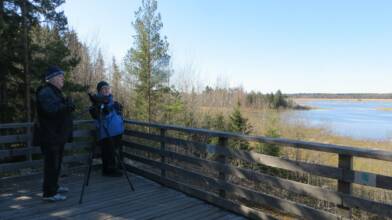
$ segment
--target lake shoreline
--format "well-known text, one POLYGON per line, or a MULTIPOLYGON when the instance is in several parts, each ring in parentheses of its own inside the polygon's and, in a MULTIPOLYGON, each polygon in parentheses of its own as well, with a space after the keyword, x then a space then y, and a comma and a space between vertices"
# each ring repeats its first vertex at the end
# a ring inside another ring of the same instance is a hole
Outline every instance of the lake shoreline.
POLYGON ((294 98, 290 99, 297 103, 307 102, 320 101, 339 101, 356 102, 365 102, 369 101, 386 102, 392 102, 392 99, 356 99, 338 98, 294 98))
POLYGON ((292 119, 299 120, 312 127, 324 126, 325 125, 329 126, 334 134, 346 136, 356 139, 391 140, 392 134, 392 115, 390 114, 392 111, 392 100, 386 99, 368 99, 364 100, 350 99, 314 99, 302 98, 300 99, 295 99, 295 102, 304 106, 310 106, 313 108, 306 111, 297 111, 290 113, 292 119), (316 111, 316 109, 324 109, 324 111, 316 111))

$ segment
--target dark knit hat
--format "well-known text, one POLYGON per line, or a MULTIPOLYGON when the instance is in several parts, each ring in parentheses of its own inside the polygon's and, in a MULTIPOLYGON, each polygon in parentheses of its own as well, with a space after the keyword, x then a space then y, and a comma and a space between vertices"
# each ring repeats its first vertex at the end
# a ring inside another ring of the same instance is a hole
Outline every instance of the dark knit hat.
POLYGON ((97 92, 100 92, 101 88, 105 86, 109 86, 109 84, 105 81, 100 81, 97 85, 97 92))
POLYGON ((58 75, 64 75, 64 71, 58 67, 56 66, 50 66, 47 70, 45 74, 45 80, 48 80, 58 75))

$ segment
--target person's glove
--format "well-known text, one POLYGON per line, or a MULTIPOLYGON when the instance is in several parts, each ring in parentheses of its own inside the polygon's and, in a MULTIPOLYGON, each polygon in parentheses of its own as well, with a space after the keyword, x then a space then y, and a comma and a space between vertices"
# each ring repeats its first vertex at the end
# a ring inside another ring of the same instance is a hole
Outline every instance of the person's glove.
POLYGON ((75 111, 75 106, 71 97, 66 97, 65 100, 65 105, 68 111, 72 112, 75 111))
POLYGON ((94 119, 98 119, 99 115, 99 110, 96 108, 98 107, 92 106, 89 107, 89 112, 92 118, 94 119))

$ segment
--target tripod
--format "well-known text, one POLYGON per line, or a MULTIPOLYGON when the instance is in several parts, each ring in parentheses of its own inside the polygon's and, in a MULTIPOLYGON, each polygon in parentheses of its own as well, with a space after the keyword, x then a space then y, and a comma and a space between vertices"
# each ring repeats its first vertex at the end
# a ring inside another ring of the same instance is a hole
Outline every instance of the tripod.
MULTIPOLYGON (((86 186, 88 186, 92 167, 93 158, 95 150, 96 144, 93 144, 93 146, 90 152, 88 161, 88 165, 84 179, 80 196, 79 204, 81 204, 83 200, 84 191, 86 186)), ((104 104, 101 104, 99 108, 99 129, 104 127, 104 130, 108 138, 109 138, 111 147, 115 147, 114 142, 112 138, 109 134, 108 129, 103 124, 102 115, 102 111, 104 107, 104 104)), ((132 191, 136 191, 135 190, 130 180, 122 160, 118 152, 114 148, 114 153, 117 160, 120 163, 122 171, 126 178, 132 191)))

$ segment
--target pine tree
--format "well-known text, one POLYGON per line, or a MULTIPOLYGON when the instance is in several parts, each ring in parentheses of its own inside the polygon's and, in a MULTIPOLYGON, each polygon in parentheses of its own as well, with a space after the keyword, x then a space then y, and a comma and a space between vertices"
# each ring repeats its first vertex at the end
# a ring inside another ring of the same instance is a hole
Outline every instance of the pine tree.
POLYGON ((174 88, 167 87, 167 89, 162 91, 159 104, 160 108, 155 111, 159 114, 158 115, 157 119, 162 123, 179 123, 183 120, 179 117, 181 117, 181 114, 184 110, 184 104, 182 100, 179 92, 174 88))
MULTIPOLYGON (((266 131, 265 136, 273 138, 277 138, 280 137, 279 128, 278 130, 279 119, 279 115, 275 112, 270 111, 268 115, 266 123, 267 127, 266 131)), ((280 156, 281 152, 280 151, 280 147, 275 144, 260 143, 256 148, 258 152, 269 155, 274 156, 280 156)))
POLYGON ((58 65, 65 69, 71 66, 74 60, 72 59, 65 61, 69 55, 66 47, 62 47, 64 36, 67 31, 67 20, 63 12, 55 11, 65 1, 61 0, 45 1, 47 0, 23 0, 19 1, 9 0, 0 0, 0 73, 0 106, 2 110, 0 116, 0 122, 29 120, 31 117, 31 101, 34 83, 42 76, 43 70, 43 66, 54 64, 58 65), (35 35, 40 28, 47 29, 51 31, 53 41, 47 42, 44 45, 38 44, 34 41, 35 35), (48 51, 57 58, 62 57, 61 63, 50 63, 53 59, 47 59, 45 65, 41 64, 42 59, 35 55, 43 51, 48 51))
POLYGON ((225 118, 222 113, 217 114, 213 119, 213 123, 212 124, 214 129, 220 131, 225 131, 227 126, 226 127, 226 122, 225 118))
POLYGON ((287 101, 286 101, 284 96, 280 90, 278 90, 273 97, 273 104, 274 108, 279 109, 277 108, 283 107, 281 108, 286 108, 287 106, 287 101))
POLYGON ((114 95, 118 98, 120 98, 120 89, 122 78, 120 70, 116 62, 116 61, 115 57, 112 58, 111 75, 111 79, 112 91, 114 95))
MULTIPOLYGON (((252 129, 252 128, 251 124, 247 121, 249 120, 243 116, 240 110, 241 104, 238 102, 233 111, 229 117, 230 121, 229 122, 229 130, 233 132, 236 132, 247 135, 251 133, 252 129)), ((229 145, 236 149, 247 150, 249 149, 249 142, 244 140, 233 140, 231 144, 229 145)))
POLYGON ((98 50, 97 56, 93 63, 93 67, 94 71, 93 70, 93 75, 91 75, 90 82, 93 84, 91 85, 96 85, 99 81, 106 80, 107 80, 106 74, 106 70, 105 63, 101 50, 98 50))
POLYGON ((136 82, 135 89, 137 94, 136 96, 135 105, 136 117, 143 120, 152 121, 156 120, 157 111, 160 107, 160 100, 165 92, 171 91, 167 89, 169 85, 170 70, 169 66, 170 58, 168 54, 168 47, 169 45, 166 37, 162 38, 160 32, 160 31, 163 26, 160 15, 157 11, 157 0, 143 0, 142 5, 135 14, 136 20, 133 24, 137 34, 134 37, 134 45, 128 52, 125 62, 127 71, 136 78, 136 82))
POLYGON ((72 57, 76 57, 78 59, 78 63, 75 67, 70 70, 71 80, 73 82, 81 84, 87 90, 90 88, 95 87, 90 80, 90 79, 93 74, 93 66, 91 56, 89 52, 87 45, 79 41, 77 34, 74 30, 72 30, 66 34, 66 43, 72 57))

